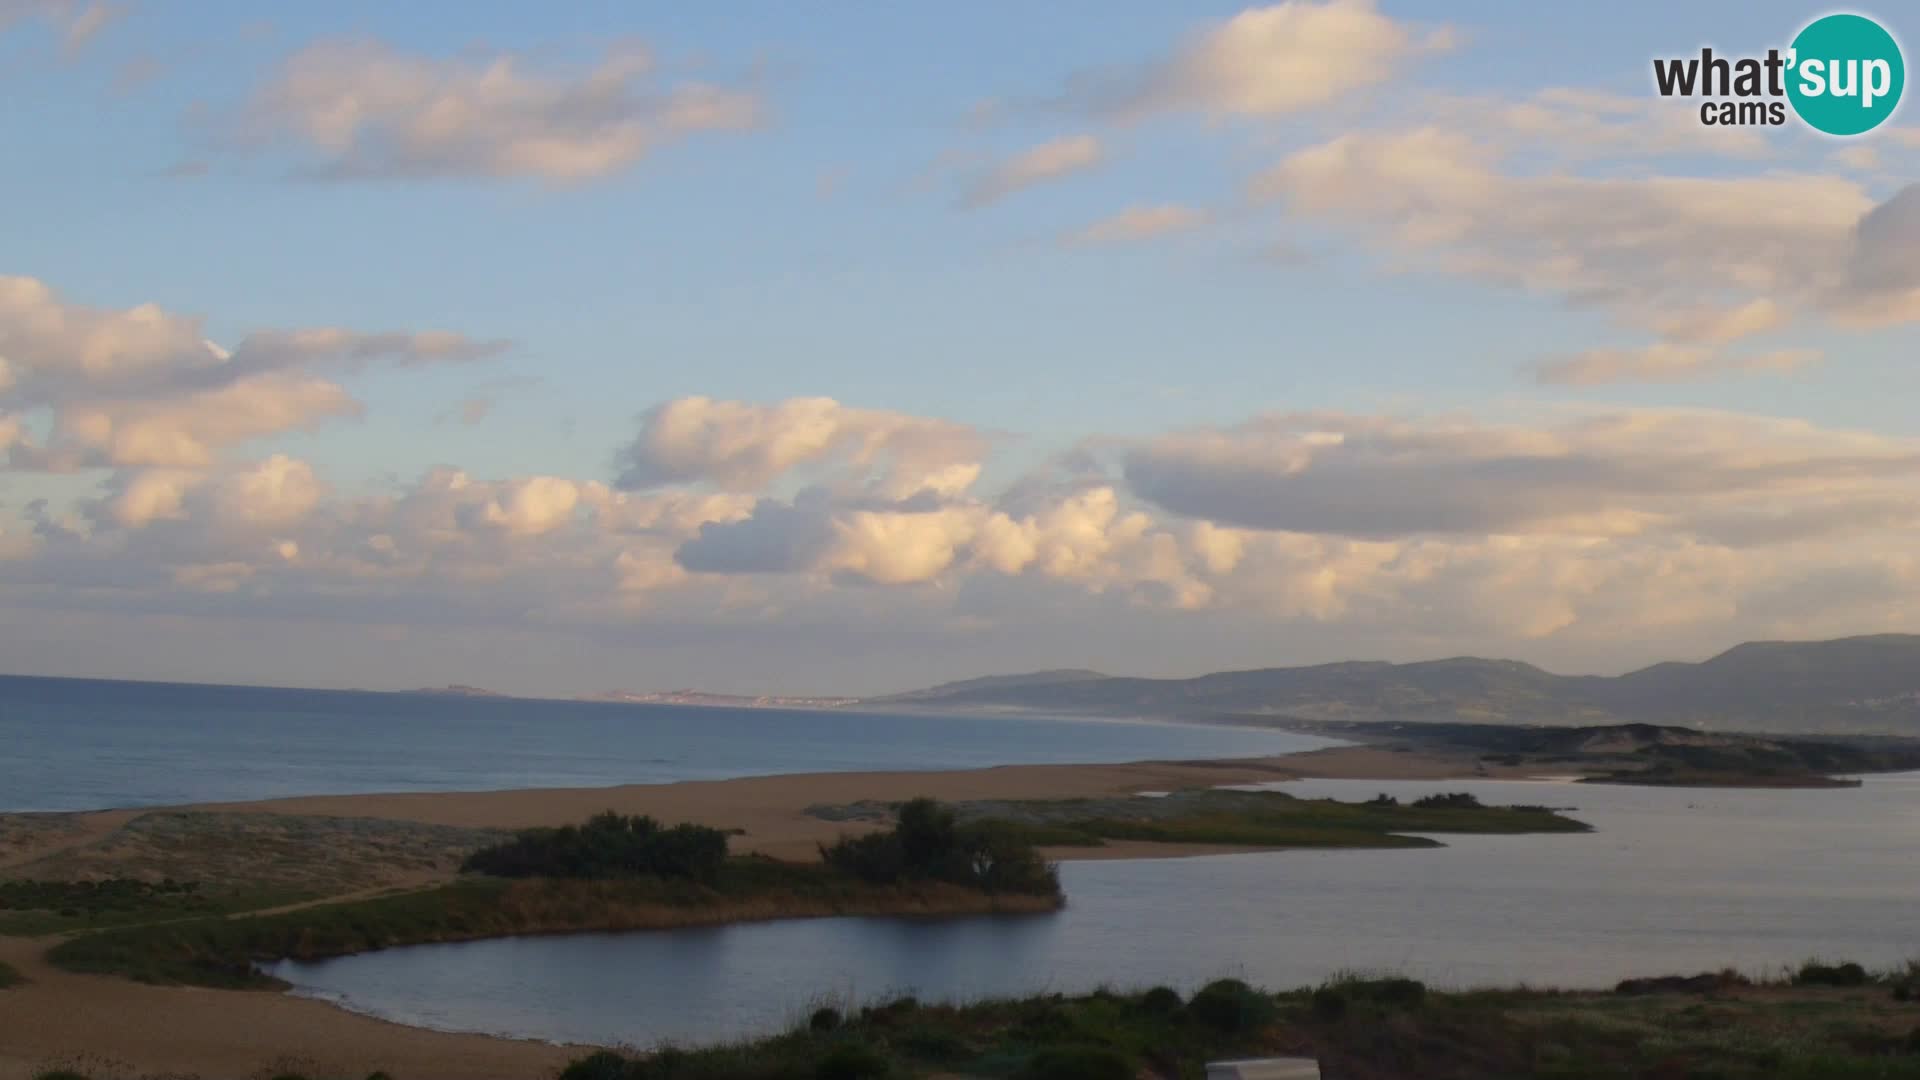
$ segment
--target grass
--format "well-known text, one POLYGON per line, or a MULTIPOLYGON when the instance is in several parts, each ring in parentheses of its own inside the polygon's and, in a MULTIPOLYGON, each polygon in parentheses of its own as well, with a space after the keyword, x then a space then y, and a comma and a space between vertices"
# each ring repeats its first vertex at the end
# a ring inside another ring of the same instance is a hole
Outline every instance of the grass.
MULTIPOLYGON (((1191 789, 1156 798, 1129 797, 1059 800, 990 800, 955 804, 962 820, 1010 829, 1041 846, 1100 846, 1109 840, 1283 848, 1306 847, 1362 848, 1429 847, 1438 843, 1419 834, 1585 833, 1591 827, 1545 807, 1504 807, 1469 805, 1406 806, 1390 801, 1346 803, 1328 799, 1301 799, 1281 792, 1191 789)), ((886 804, 858 803, 845 806, 810 808, 815 815, 835 820, 881 820, 893 810, 886 804)))
MULTIPOLYGON (((813 1010, 782 1035, 698 1049, 666 1047, 648 1054, 601 1051, 577 1058, 558 1080, 901 1080, 911 1077, 995 1077, 1004 1080, 1129 1080, 1137 1076, 1199 1077, 1204 1062, 1242 1056, 1300 1056, 1318 1059, 1327 1075, 1379 1080, 1470 1080, 1533 1077, 1591 1080, 1642 1077, 1658 1080, 1920 1080, 1920 1006, 1889 992, 1918 969, 1897 972, 1869 974, 1864 985, 1796 985, 1791 975, 1767 984, 1725 974, 1629 981, 1636 988, 1604 993, 1521 989, 1443 992, 1395 975, 1347 975, 1280 994, 1225 978, 1185 996, 1171 988, 936 1004, 906 998, 813 1010)), ((116 1080, 113 1075, 75 1067, 60 1080, 116 1080)), ((259 1076, 310 1075, 312 1070, 274 1066, 259 1076)), ((1851 981, 1853 965, 1817 964, 1851 981)))
POLYGON ((222 811, 148 811, 98 839, 71 846, 49 846, 78 827, 73 822, 28 815, 0 815, 0 846, 8 841, 43 854, 7 868, 5 879, 46 882, 121 879, 157 884, 169 880, 196 883, 203 895, 272 894, 279 896, 321 896, 401 884, 428 876, 452 873, 470 851, 508 835, 501 831, 365 818, 222 811))
POLYGON ((1920 1009, 1895 1001, 1883 984, 1849 988, 1744 985, 1708 993, 1567 993, 1531 990, 1441 993, 1405 977, 1347 977, 1277 995, 1230 979, 1210 984, 1184 1000, 1174 990, 1049 996, 948 1006, 904 999, 805 1023, 772 1038, 699 1050, 670 1050, 650 1058, 604 1052, 574 1061, 561 1080, 777 1080, 834 1075, 877 1077, 944 1076, 1106 1078, 1199 1076, 1203 1062, 1229 1057, 1299 1055, 1318 1059, 1328 1074, 1382 1080, 1476 1080, 1505 1077, 1857 1080, 1920 1078, 1920 1009), (833 1071, 852 1063, 862 1071, 833 1071))
POLYGON ((0 936, 42 936, 167 920, 231 914, 313 899, 311 894, 278 890, 202 890, 198 883, 176 883, 169 880, 158 884, 120 878, 97 881, 0 881, 0 936))
POLYGON ((69 939, 49 950, 48 960, 68 971, 123 975, 143 982, 233 988, 277 988, 283 984, 254 970, 254 964, 281 959, 311 960, 407 944, 577 931, 655 929, 780 918, 864 914, 943 914, 1055 910, 1060 901, 1054 897, 997 896, 936 882, 883 886, 865 884, 813 864, 784 863, 757 857, 729 858, 712 883, 656 878, 602 880, 469 878, 427 890, 341 903, 316 905, 278 914, 232 918, 199 918, 106 930, 69 939))

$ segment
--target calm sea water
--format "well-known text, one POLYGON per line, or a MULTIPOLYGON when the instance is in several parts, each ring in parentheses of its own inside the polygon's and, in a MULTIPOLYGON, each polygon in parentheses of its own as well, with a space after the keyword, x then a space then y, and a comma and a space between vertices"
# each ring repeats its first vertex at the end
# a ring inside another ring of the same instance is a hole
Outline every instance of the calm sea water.
POLYGON ((1068 863, 1062 871, 1071 906, 1055 915, 950 920, 830 919, 661 932, 518 939, 407 948, 275 970, 308 994, 415 1025, 594 1043, 706 1042, 778 1030, 822 998, 856 1002, 903 990, 934 1000, 1166 983, 1187 987, 1228 974, 1277 988, 1311 983, 1343 969, 1394 970, 1452 986, 1531 983, 1599 987, 1629 976, 1734 967, 1765 972, 1818 955, 1889 966, 1920 954, 1920 773, 1869 779, 1861 789, 1808 791, 1681 790, 1542 783, 1309 782, 1282 786, 1299 794, 1357 800, 1385 790, 1405 798, 1440 790, 1471 790, 1485 800, 1571 806, 1598 830, 1585 836, 1445 837, 1446 848, 1390 851, 1288 852, 1167 860, 1068 863))
POLYGON ((0 811, 93 809, 320 794, 599 786, 801 772, 967 768, 1002 764, 1096 762, 1265 755, 1329 745, 1326 740, 1269 730, 1194 725, 998 717, 952 717, 616 704, 10 677, 0 676, 0 811))

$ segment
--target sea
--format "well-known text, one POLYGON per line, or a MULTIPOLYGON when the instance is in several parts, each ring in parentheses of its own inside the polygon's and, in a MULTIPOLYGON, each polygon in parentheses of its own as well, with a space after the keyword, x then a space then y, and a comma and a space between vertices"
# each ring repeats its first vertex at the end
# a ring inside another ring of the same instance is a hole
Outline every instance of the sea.
POLYGON ((0 676, 0 812, 88 810, 312 795, 606 786, 789 773, 951 769, 1027 763, 1090 763, 1257 756, 1330 746, 1329 740, 1266 728, 1004 715, 952 716, 664 705, 0 676))

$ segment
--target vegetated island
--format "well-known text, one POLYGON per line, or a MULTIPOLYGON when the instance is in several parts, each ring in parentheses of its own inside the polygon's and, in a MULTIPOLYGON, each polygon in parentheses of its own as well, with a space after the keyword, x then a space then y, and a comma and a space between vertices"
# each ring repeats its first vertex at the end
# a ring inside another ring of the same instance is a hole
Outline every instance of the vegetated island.
POLYGON ((1470 723, 1286 721, 1290 729, 1359 741, 1394 752, 1415 752, 1453 757, 1482 771, 1577 774, 1585 782, 1664 786, 1731 787, 1858 787, 1858 775, 1920 769, 1920 741, 1889 737, 1835 737, 1815 739, 1701 731, 1689 728, 1636 723, 1585 727, 1527 727, 1470 723))
POLYGON ((102 927, 62 941, 47 952, 48 961, 68 972, 123 975, 143 982, 234 988, 279 988, 257 965, 283 959, 313 960, 399 945, 545 933, 650 929, 824 915, 1026 913, 1054 911, 1065 902, 1055 868, 1040 855, 1040 846, 1097 846, 1112 840, 1253 847, 1403 847, 1437 843, 1409 832, 1583 832, 1587 826, 1543 807, 1487 807, 1469 795, 1436 796, 1404 806, 1385 795, 1364 805, 1301 799, 1277 792, 1191 790, 1156 798, 982 802, 950 807, 923 797, 895 805, 857 804, 833 819, 868 828, 819 847, 819 860, 805 863, 729 853, 727 831, 699 824, 662 825, 650 818, 605 812, 578 826, 527 829, 482 847, 463 858, 460 878, 425 889, 247 915, 241 905, 273 894, 268 882, 242 880, 222 892, 175 881, 16 881, 0 884, 0 906, 19 910, 11 928, 48 932, 75 915, 102 927))
MULTIPOLYGON (((1545 806, 1486 806, 1469 793, 1435 794, 1404 803, 1385 793, 1363 803, 1299 798, 1282 792, 1202 788, 1176 791, 1153 797, 1119 797, 1048 800, 974 800, 954 804, 953 812, 960 823, 1050 848, 1100 847, 1112 842, 1266 848, 1392 848, 1440 846, 1441 842, 1423 834, 1499 834, 1587 832, 1591 827, 1545 806)), ((863 800, 852 804, 810 806, 810 814, 831 821, 888 822, 903 809, 897 804, 863 800)))
POLYGON ((904 806, 894 827, 823 845, 818 862, 802 863, 729 853, 727 831, 695 824, 661 825, 650 818, 605 812, 578 826, 527 829, 474 851, 462 861, 460 879, 429 888, 361 899, 302 905, 261 915, 217 911, 184 919, 179 893, 194 887, 123 882, 14 882, 0 887, 0 904, 59 904, 62 912, 89 914, 84 904, 120 926, 72 936, 49 949, 46 960, 66 972, 122 975, 142 982, 240 989, 284 989, 257 965, 281 959, 313 960, 408 944, 565 932, 652 929, 826 915, 1052 912, 1064 903, 1056 872, 1030 844, 1013 832, 964 823, 929 799, 904 806))

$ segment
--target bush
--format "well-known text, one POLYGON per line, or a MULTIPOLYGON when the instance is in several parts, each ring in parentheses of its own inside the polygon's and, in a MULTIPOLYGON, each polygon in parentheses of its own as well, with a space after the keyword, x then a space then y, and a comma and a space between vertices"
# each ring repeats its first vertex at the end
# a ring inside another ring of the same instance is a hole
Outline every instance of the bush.
POLYGON ((839 871, 874 884, 894 884, 916 880, 943 881, 991 892, 1057 896, 1060 890, 1057 873, 1022 833, 1004 824, 984 823, 961 826, 952 810, 931 799, 917 798, 902 805, 893 831, 843 838, 833 844, 819 847, 824 863, 839 871))
POLYGON ((1225 1033, 1234 1034, 1257 1030, 1271 1021, 1278 1010, 1271 998, 1238 980, 1224 979, 1208 984, 1195 993, 1188 1005, 1188 1011, 1200 1021, 1225 1033))
POLYGON ((1171 1015, 1177 1013, 1184 1005, 1183 999, 1177 991, 1161 985, 1148 990, 1141 997, 1139 1003, 1142 1010, 1155 1015, 1171 1015))
POLYGON ((1344 1019, 1349 1007, 1349 998, 1343 990, 1328 985, 1314 990, 1310 1004, 1315 1016, 1322 1020, 1332 1022, 1344 1019))
POLYGON ((602 1050, 572 1062, 560 1073, 560 1080, 625 1080, 629 1075, 629 1062, 621 1055, 612 1051, 602 1050))
POLYGON ((1431 795, 1415 800, 1412 805, 1419 809, 1481 809, 1484 805, 1471 793, 1449 793, 1431 795))
POLYGON ((610 811, 595 816, 583 825, 524 830, 508 841, 476 851, 463 862, 462 870, 509 878, 539 877, 601 879, 653 876, 713 883, 727 857, 727 835, 721 830, 690 824, 663 827, 648 816, 627 817, 610 811))
POLYGON ((1339 985, 1350 1001, 1365 1001, 1384 1008, 1416 1008, 1424 1002, 1427 988, 1421 981, 1403 977, 1387 977, 1383 978, 1349 980, 1339 985))
POLYGON ((842 1016, 837 1009, 830 1007, 822 1007, 814 1011, 809 1018, 808 1025, 809 1030, 819 1033, 832 1031, 838 1028, 842 1022, 842 1016))
POLYGON ((1133 1080, 1137 1070, 1135 1062, 1115 1049, 1086 1046, 1062 1046, 1041 1049, 1030 1058, 1026 1066, 1018 1075, 1023 1080, 1133 1080))
POLYGON ((887 1076, 891 1070, 887 1059, 872 1048, 860 1043, 844 1043, 835 1047, 820 1059, 814 1070, 815 1080, 876 1080, 887 1076))
POLYGON ((1847 962, 1831 965, 1809 960, 1794 974, 1792 982, 1797 986, 1857 987, 1865 985, 1870 979, 1862 964, 1847 962))
POLYGON ((960 1060, 970 1055, 971 1049, 965 1040, 950 1031, 935 1027, 918 1027, 905 1031, 894 1043, 901 1051, 915 1058, 928 1061, 949 1062, 960 1060))

